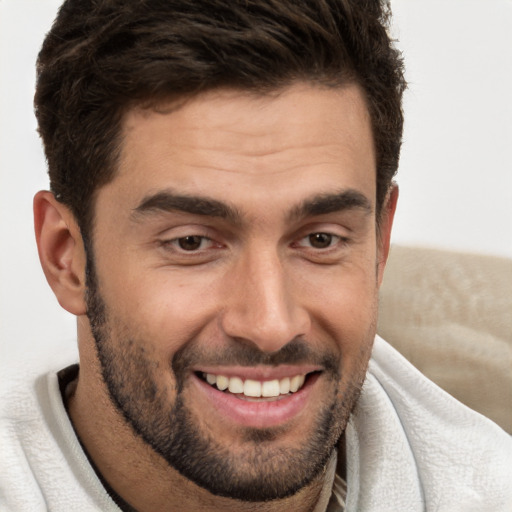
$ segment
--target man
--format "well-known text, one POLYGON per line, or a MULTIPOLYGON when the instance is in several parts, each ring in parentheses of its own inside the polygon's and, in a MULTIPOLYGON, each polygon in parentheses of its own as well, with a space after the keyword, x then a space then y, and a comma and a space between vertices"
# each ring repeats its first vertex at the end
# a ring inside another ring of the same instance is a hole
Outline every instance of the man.
POLYGON ((49 166, 51 190, 38 193, 34 201, 36 236, 43 270, 62 307, 77 316, 80 362, 36 384, 38 409, 11 414, 2 435, 10 441, 6 454, 14 469, 2 472, 0 502, 6 510, 90 510, 187 511, 480 510, 509 510, 512 500, 510 488, 512 444, 503 431, 445 395, 375 336, 378 289, 383 275, 398 192, 392 179, 397 169, 402 128, 401 97, 404 86, 400 58, 386 34, 387 9, 376 1, 320 0, 308 2, 260 0, 92 1, 66 0, 39 54, 36 112, 49 166))

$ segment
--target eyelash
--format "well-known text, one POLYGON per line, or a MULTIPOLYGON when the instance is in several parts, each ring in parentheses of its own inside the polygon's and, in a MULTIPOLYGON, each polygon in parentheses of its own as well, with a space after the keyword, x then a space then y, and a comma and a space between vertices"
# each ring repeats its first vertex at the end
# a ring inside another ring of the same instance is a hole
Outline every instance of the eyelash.
POLYGON ((184 254, 187 253, 192 254, 196 254, 202 251, 208 250, 201 247, 204 243, 209 242, 215 245, 215 242, 210 238, 206 236, 194 234, 176 238, 169 240, 164 240, 160 242, 160 245, 166 249, 174 250, 184 254), (181 246, 181 242, 187 240, 188 238, 190 243, 194 242, 189 239, 198 239, 199 247, 192 249, 188 250, 181 246))
MULTIPOLYGON (((181 255, 185 255, 191 257, 202 255, 211 248, 223 248, 222 244, 215 242, 213 239, 203 235, 196 234, 192 234, 181 237, 160 241, 160 246, 166 250, 175 252, 181 255), (183 246, 188 243, 198 246, 187 249, 183 246), (203 246, 208 244, 208 248, 203 246)), ((293 248, 303 248, 309 252, 319 254, 324 254, 333 252, 341 246, 348 244, 348 238, 325 231, 317 231, 309 233, 290 245, 293 248), (321 244, 328 244, 324 247, 314 247, 315 237, 317 242, 321 244)))
POLYGON ((348 239, 332 233, 320 231, 310 233, 300 239, 296 244, 298 246, 303 246, 301 242, 309 241, 309 245, 306 246, 314 250, 323 251, 327 251, 331 249, 340 244, 348 243, 348 239), (321 243, 324 241, 319 237, 327 237, 328 245, 325 247, 314 247, 313 243, 313 237, 317 237, 316 241, 321 243))

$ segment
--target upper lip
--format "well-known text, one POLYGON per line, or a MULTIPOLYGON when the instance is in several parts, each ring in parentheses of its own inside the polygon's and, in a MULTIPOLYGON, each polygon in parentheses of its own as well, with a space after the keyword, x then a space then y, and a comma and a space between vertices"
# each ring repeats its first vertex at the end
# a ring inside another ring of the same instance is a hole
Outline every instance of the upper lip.
POLYGON ((298 375, 304 375, 313 372, 322 370, 318 365, 281 365, 277 367, 261 366, 248 367, 244 366, 203 366, 194 368, 193 372, 218 375, 222 375, 229 378, 238 377, 244 380, 249 379, 259 381, 279 380, 288 377, 292 377, 298 375))

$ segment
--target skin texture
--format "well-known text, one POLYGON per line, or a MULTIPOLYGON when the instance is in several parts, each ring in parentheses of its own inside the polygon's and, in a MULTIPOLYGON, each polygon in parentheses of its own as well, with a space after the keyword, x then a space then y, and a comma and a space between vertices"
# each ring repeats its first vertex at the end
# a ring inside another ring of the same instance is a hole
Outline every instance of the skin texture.
POLYGON ((261 97, 234 90, 212 91, 175 108, 129 111, 124 121, 124 139, 119 172, 112 182, 98 190, 88 280, 85 271, 86 256, 78 227, 69 211, 45 191, 35 197, 36 234, 44 271, 62 306, 77 315, 81 369, 75 393, 68 404, 73 424, 96 466, 112 487, 138 510, 216 510, 312 510, 322 485, 323 467, 344 428, 363 381, 375 333, 378 290, 387 254, 398 190, 392 187, 377 229, 375 206, 375 161, 370 122, 362 93, 355 85, 333 90, 297 83, 281 92, 261 97), (223 394, 208 387, 198 376, 202 371, 264 379, 316 371, 291 413, 268 415, 249 406, 231 416, 233 405, 222 406, 223 394), (177 459, 180 452, 192 453, 197 446, 201 455, 177 459), (237 498, 247 496, 252 503, 226 498, 229 493, 237 498))

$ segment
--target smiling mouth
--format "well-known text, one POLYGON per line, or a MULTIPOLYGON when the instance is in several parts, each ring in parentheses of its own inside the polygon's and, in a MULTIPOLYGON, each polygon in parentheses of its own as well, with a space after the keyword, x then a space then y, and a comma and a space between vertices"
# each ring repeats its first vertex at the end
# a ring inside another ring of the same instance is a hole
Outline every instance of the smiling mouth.
POLYGON ((239 377, 230 377, 208 373, 201 372, 197 374, 202 380, 217 390, 235 395, 238 398, 245 400, 266 400, 268 401, 279 400, 288 396, 301 390, 310 376, 319 372, 313 372, 306 374, 298 374, 294 376, 280 379, 267 380, 261 381, 249 379, 244 380, 239 377))

